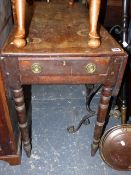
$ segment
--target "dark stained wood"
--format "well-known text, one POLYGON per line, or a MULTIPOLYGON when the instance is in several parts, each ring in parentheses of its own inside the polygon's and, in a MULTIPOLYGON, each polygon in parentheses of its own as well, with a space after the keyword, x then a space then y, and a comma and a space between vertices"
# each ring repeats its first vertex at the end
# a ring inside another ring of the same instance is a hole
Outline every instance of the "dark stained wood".
MULTIPOLYGON (((13 132, 11 125, 11 123, 9 115, 9 111, 8 109, 6 96, 5 91, 4 84, 2 78, 1 71, 0 74, 0 107, 1 105, 0 112, 0 121, 1 119, 0 124, 1 130, 0 134, 1 138, 0 141, 1 139, 1 146, 3 146, 2 150, 4 151, 5 150, 4 154, 10 154, 11 152, 11 147, 9 147, 10 141, 11 138, 12 142, 14 142, 14 138, 12 134, 13 132), (10 135, 7 134, 9 133, 10 135)), ((16 149, 16 145, 12 145, 12 150, 15 151, 16 149)))
MULTIPOLYGON (((14 92, 13 94, 15 100, 18 91, 23 84, 95 84, 99 83, 103 84, 103 90, 101 95, 101 99, 99 107, 96 126, 94 132, 94 139, 92 149, 92 155, 94 155, 98 148, 98 144, 101 137, 102 132, 107 113, 110 97, 118 94, 127 59, 127 55, 117 42, 113 39, 103 27, 100 28, 101 42, 101 46, 94 50, 90 48, 87 43, 89 29, 87 9, 79 4, 75 3, 72 10, 68 5, 62 2, 58 4, 54 3, 46 4, 48 3, 36 3, 35 5, 34 14, 31 23, 28 36, 28 44, 22 49, 16 47, 11 43, 17 29, 15 27, 2 50, 1 56, 5 58, 2 62, 3 68, 4 66, 3 73, 10 89, 14 92)), ((25 126, 26 119, 24 114, 17 110, 19 122, 20 126, 25 126)), ((28 131, 26 127, 23 134, 23 141, 28 141, 28 131)), ((22 101, 18 104, 24 107, 24 101, 22 93, 21 96, 22 101)), ((17 107, 18 103, 16 103, 16 109, 17 107)))
POLYGON ((29 157, 31 152, 31 148, 29 136, 28 131, 28 125, 26 115, 26 111, 25 107, 24 100, 23 90, 21 86, 20 75, 19 69, 18 66, 18 62, 17 58, 14 58, 13 60, 9 58, 4 58, 2 62, 3 69, 3 73, 7 82, 8 85, 12 90, 13 95, 15 104, 15 108, 16 110, 18 123, 21 134, 22 139, 23 143, 23 146, 26 152, 28 157, 29 157))
MULTIPOLYGON (((8 107, 7 95, 6 93, 4 84, 1 72, 0 70, 0 160, 4 160, 8 162, 10 165, 19 164, 20 164, 20 146, 18 140, 16 140, 13 130, 13 127, 11 122, 10 113, 8 107)), ((19 136, 19 140, 20 142, 20 138, 19 136)))
MULTIPOLYGON (((17 126, 17 122, 15 120, 15 116, 14 106, 12 105, 12 101, 10 96, 9 89, 6 84, 6 78, 3 76, 2 71, 2 63, 1 65, 2 59, 0 59, 0 160, 8 161, 7 162, 11 165, 21 164, 20 163, 21 159, 21 155, 20 134, 17 126)), ((4 0, 0 1, 0 15, 1 13, 0 22, 0 49, 3 45, 3 44, 7 38, 8 35, 12 27, 12 21, 11 4, 10 0, 4 0)))
MULTIPOLYGON (((0 156, 0 160, 6 161, 7 162, 12 166, 16 165, 20 165, 21 163, 21 158, 19 150, 18 153, 14 154, 15 155, 11 154, 11 155, 0 156)), ((21 146, 20 144, 19 146, 21 146)))
POLYGON ((26 116, 26 111, 24 99, 24 96, 22 87, 19 89, 14 89, 13 92, 14 99, 15 105, 16 110, 19 124, 19 126, 21 133, 22 140, 24 149, 28 157, 30 157, 31 153, 31 146, 29 137, 28 124, 26 116))
POLYGON ((29 34, 27 37, 29 43, 23 49, 19 49, 15 47, 15 46, 11 44, 13 37, 14 39, 15 30, 11 35, 9 39, 5 49, 4 48, 3 54, 18 55, 18 54, 23 55, 34 55, 32 54, 45 56, 49 55, 59 55, 63 54, 74 55, 78 55, 78 54, 95 56, 107 54, 123 54, 123 49, 119 52, 113 52, 112 49, 115 48, 120 48, 119 44, 113 39, 112 39, 104 29, 101 29, 100 33, 101 37, 101 47, 94 49, 90 49, 87 43, 88 38, 89 28, 87 8, 77 3, 74 4, 73 9, 69 8, 66 4, 46 3, 37 2, 37 3, 34 7, 34 11, 33 18, 31 21, 31 25, 29 30, 29 34))
POLYGON ((100 100, 98 112, 97 119, 95 127, 95 130, 93 140, 92 146, 91 155, 94 156, 98 148, 101 135, 103 130, 103 126, 105 125, 105 121, 108 109, 109 103, 110 101, 112 88, 108 86, 104 86, 104 87, 101 94, 101 98, 100 100))
POLYGON ((39 64, 41 67, 41 72, 37 74, 33 73, 32 68, 32 67, 36 62, 35 60, 30 60, 25 58, 24 61, 19 61, 19 66, 21 74, 22 75, 35 76, 35 75, 38 76, 54 75, 71 75, 69 76, 78 75, 89 75, 91 74, 87 72, 86 67, 89 63, 92 63, 96 65, 96 72, 95 70, 93 74, 92 72, 92 75, 101 74, 107 74, 108 70, 108 67, 110 59, 106 58, 107 59, 98 58, 100 57, 92 58, 87 58, 89 59, 83 58, 78 58, 78 62, 75 57, 74 59, 70 60, 70 58, 69 57, 67 61, 66 58, 62 57, 62 60, 55 60, 51 61, 47 60, 42 61, 41 59, 37 59, 37 64, 39 64), (98 65, 101 64, 101 67, 98 65), (54 66, 55 68, 55 73, 54 70, 54 66), (78 66, 79 64, 79 68, 78 66))

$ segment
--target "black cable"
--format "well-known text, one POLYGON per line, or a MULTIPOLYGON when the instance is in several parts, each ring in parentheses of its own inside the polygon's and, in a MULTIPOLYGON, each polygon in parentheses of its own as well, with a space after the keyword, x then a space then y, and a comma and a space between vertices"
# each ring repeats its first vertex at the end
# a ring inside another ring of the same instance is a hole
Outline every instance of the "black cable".
MULTIPOLYGON (((73 125, 68 127, 67 130, 69 133, 74 133, 78 131, 82 125, 83 124, 87 125, 91 123, 90 122, 89 118, 94 117, 92 116, 96 115, 96 112, 92 110, 90 106, 91 104, 91 102, 93 98, 98 91, 103 86, 101 85, 96 85, 91 91, 90 93, 86 95, 86 103, 87 115, 86 115, 83 117, 82 118, 79 123, 76 127, 73 125)), ((86 88, 88 88, 88 85, 86 85, 86 88)))

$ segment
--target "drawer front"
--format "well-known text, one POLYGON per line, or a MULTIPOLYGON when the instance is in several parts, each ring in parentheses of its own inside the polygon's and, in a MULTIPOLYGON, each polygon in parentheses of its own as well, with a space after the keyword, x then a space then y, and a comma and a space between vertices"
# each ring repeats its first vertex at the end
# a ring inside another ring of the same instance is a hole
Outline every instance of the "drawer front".
POLYGON ((109 63, 109 58, 104 59, 100 58, 95 58, 93 61, 92 59, 86 60, 37 60, 39 59, 33 60, 19 60, 19 67, 21 75, 30 76, 47 76, 45 75, 52 76, 59 76, 66 75, 70 76, 81 75, 90 75, 103 74, 107 74, 109 63))
POLYGON ((105 60, 107 59, 104 60, 103 58, 103 60, 99 58, 100 59, 90 60, 86 61, 84 60, 74 61, 76 62, 72 63, 72 71, 73 75, 94 75, 103 74, 107 74, 109 63, 109 59, 105 60))

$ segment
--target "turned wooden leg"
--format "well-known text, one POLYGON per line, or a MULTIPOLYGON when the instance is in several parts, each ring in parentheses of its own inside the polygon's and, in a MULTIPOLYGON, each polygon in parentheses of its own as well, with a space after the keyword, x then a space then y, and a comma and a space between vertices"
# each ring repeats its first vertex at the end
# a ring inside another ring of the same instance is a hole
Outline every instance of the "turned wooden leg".
POLYGON ((98 48, 100 45, 100 37, 97 32, 97 26, 98 20, 100 9, 101 0, 90 0, 89 3, 89 25, 90 23, 89 37, 88 46, 91 48, 98 48))
POLYGON ((15 0, 16 17, 17 19, 17 31, 15 35, 14 41, 13 42, 16 47, 21 48, 25 46, 26 45, 25 32, 25 12, 26 4, 26 0, 15 0))
POLYGON ((17 89, 13 90, 13 94, 14 98, 15 106, 17 114, 19 126, 22 138, 22 141, 24 149, 28 157, 30 157, 31 153, 31 146, 29 136, 28 125, 27 123, 26 112, 24 100, 23 89, 21 88, 19 89, 17 89))
POLYGON ((94 156, 98 148, 99 143, 101 135, 102 135, 103 127, 104 126, 107 113, 110 99, 112 92, 112 88, 108 87, 104 87, 101 94, 101 97, 98 111, 96 124, 95 126, 94 133, 93 142, 91 146, 91 155, 94 156))

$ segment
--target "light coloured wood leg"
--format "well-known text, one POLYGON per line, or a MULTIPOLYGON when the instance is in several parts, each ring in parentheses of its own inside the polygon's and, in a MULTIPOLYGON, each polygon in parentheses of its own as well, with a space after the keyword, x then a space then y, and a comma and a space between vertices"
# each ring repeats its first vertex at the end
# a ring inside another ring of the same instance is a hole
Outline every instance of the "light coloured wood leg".
POLYGON ((25 46, 26 45, 25 32, 25 12, 26 4, 26 0, 15 0, 16 17, 17 19, 17 31, 15 35, 14 41, 13 42, 16 47, 21 48, 25 46))
POLYGON ((90 48, 98 48, 100 45, 100 37, 97 32, 97 26, 98 20, 100 9, 101 0, 90 0, 89 3, 89 22, 90 26, 89 33, 89 39, 88 44, 90 48))

